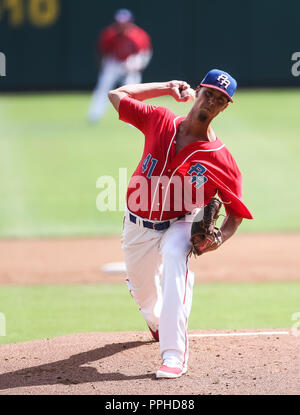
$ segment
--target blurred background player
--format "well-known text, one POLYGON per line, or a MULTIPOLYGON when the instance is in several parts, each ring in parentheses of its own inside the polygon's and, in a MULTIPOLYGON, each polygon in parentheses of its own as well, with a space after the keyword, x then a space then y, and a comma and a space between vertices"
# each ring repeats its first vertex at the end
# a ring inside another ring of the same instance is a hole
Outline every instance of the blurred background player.
POLYGON ((89 121, 94 122, 98 121, 105 113, 108 103, 107 93, 117 85, 134 84, 142 83, 142 71, 146 68, 150 61, 152 56, 152 45, 150 36, 142 29, 133 23, 133 13, 127 9, 119 9, 115 14, 114 19, 114 23, 104 29, 100 34, 97 46, 97 54, 102 58, 100 71, 97 84, 94 90, 88 116, 89 121))

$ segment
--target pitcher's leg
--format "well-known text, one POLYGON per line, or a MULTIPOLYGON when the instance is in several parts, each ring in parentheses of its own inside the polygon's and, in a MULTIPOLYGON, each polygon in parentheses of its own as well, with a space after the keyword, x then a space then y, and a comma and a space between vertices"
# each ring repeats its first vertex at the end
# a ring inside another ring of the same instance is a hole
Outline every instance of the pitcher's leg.
POLYGON ((183 367, 187 367, 188 355, 188 339, 187 334, 188 320, 191 309, 194 279, 194 274, 188 268, 188 263, 190 248, 190 223, 182 222, 174 222, 163 237, 161 244, 161 250, 163 262, 162 283, 163 304, 161 312, 159 325, 160 339, 160 347, 163 360, 169 360, 176 359, 183 367))
POLYGON ((102 70, 99 74, 98 81, 96 86, 93 92, 90 106, 88 116, 89 121, 94 122, 100 120, 103 116, 108 106, 109 101, 108 100, 107 95, 110 89, 112 89, 116 84, 121 74, 120 70, 120 66, 114 61, 107 60, 103 64, 102 70))
POLYGON ((125 219, 124 228, 122 239, 122 245, 127 273, 127 284, 133 298, 138 305, 142 314, 150 328, 155 332, 158 330, 160 312, 162 299, 161 294, 159 268, 161 260, 160 255, 158 250, 159 236, 155 231, 141 229, 138 225, 132 223, 125 219))
POLYGON ((131 72, 127 73, 126 77, 124 79, 124 84, 137 84, 141 83, 142 79, 142 75, 141 72, 137 71, 135 72, 131 72))

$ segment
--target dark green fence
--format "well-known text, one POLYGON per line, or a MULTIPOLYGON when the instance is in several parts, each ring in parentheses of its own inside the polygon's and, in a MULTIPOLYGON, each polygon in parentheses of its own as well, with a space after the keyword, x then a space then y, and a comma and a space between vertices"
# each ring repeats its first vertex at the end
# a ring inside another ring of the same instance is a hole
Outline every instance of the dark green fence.
POLYGON ((98 69, 94 48, 99 31, 105 26, 111 23, 115 10, 121 7, 128 7, 134 12, 137 23, 150 33, 153 42, 154 52, 152 60, 144 75, 144 81, 153 81, 175 79, 183 79, 195 85, 210 68, 217 67, 232 73, 238 80, 240 86, 295 86, 300 84, 300 69, 296 70, 291 56, 300 56, 300 39, 299 30, 300 2, 295 0, 263 0, 241 1, 212 0, 208 1, 194 0, 150 0, 105 1, 97 0, 0 0, 0 52, 4 53, 6 58, 6 76, 0 76, 0 90, 53 89, 86 89, 94 86, 98 69))

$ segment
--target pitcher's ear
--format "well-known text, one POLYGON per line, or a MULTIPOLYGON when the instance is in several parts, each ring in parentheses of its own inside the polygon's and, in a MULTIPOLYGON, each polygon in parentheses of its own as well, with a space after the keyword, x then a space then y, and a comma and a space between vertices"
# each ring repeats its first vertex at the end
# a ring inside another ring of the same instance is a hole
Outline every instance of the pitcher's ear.
POLYGON ((197 99, 199 92, 201 88, 201 87, 202 86, 198 85, 195 90, 195 95, 197 99))

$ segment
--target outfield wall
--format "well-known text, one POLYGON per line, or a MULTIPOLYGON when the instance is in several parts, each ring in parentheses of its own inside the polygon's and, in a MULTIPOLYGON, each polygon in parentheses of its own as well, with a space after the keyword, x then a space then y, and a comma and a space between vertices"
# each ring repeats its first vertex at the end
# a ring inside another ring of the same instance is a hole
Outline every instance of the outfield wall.
POLYGON ((185 79, 193 85, 197 84, 207 70, 213 67, 221 68, 230 72, 237 78, 241 86, 293 86, 300 85, 300 47, 299 26, 300 2, 295 0, 267 0, 235 1, 213 0, 206 2, 199 0, 149 0, 111 0, 107 2, 100 0, 0 0, 0 50, 5 56, 7 62, 2 61, 2 69, 0 75, 0 90, 31 89, 88 89, 94 86, 97 73, 97 61, 94 48, 99 31, 111 22, 115 10, 121 7, 128 7, 134 12, 137 23, 146 29, 152 36, 154 51, 153 58, 144 75, 144 81, 178 79, 185 79))

